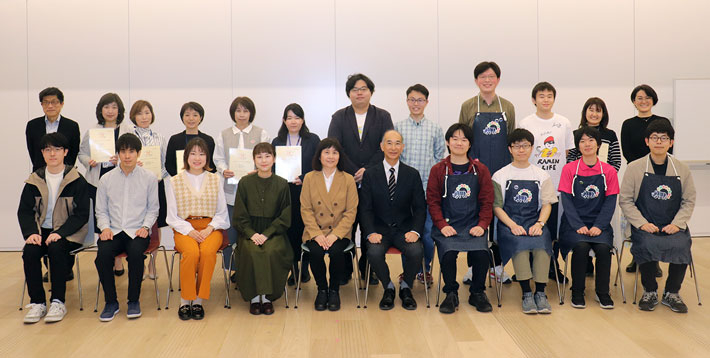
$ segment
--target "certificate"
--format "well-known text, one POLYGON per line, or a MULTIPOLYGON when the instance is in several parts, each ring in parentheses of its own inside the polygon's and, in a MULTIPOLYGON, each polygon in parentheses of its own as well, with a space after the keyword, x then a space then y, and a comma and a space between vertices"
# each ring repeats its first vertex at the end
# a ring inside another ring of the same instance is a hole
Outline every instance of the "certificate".
POLYGON ((160 146, 143 146, 139 160, 143 163, 143 168, 153 173, 159 181, 162 177, 161 152, 160 146))
POLYGON ((184 150, 176 150, 176 165, 177 173, 179 173, 183 171, 184 163, 183 157, 184 155, 184 150))
POLYGON ((285 179, 289 182, 292 182, 302 174, 301 146, 275 146, 276 155, 275 164, 276 175, 277 175, 285 179))
POLYGON ((602 143, 600 149, 599 147, 598 155, 599 159, 604 162, 607 163, 608 163, 608 159, 609 145, 608 143, 602 143))
POLYGON ((234 177, 228 179, 228 184, 237 184, 239 180, 250 172, 255 169, 254 162, 252 156, 252 150, 248 149, 229 148, 229 169, 235 173, 234 177))
POLYGON ((97 162, 109 162, 111 157, 116 154, 115 145, 114 128, 92 128, 89 132, 90 155, 91 159, 97 162))

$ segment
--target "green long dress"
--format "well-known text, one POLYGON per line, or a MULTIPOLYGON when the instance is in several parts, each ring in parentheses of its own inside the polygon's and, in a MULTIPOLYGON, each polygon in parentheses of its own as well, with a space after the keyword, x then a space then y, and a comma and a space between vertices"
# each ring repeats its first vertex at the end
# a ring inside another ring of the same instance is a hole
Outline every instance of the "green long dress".
POLYGON ((264 295, 271 301, 280 298, 283 293, 288 274, 290 270, 293 257, 293 252, 286 235, 287 230, 291 224, 290 191, 286 180, 273 174, 268 178, 261 178, 256 173, 243 177, 239 182, 234 205, 232 224, 238 231, 238 236, 236 252, 236 269, 237 285, 243 298, 248 301, 258 295, 264 295), (250 239, 255 233, 260 233, 269 238, 261 246, 257 245, 250 239))

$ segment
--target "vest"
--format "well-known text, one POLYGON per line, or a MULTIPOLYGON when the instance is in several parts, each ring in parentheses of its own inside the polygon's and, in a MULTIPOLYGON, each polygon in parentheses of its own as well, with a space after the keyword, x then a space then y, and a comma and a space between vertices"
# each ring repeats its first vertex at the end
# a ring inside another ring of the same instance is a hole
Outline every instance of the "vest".
MULTIPOLYGON (((240 148, 240 135, 233 132, 233 127, 229 127, 221 132, 223 141, 224 154, 227 165, 230 163, 230 148, 240 148)), ((249 133, 243 133, 244 139, 245 140, 244 147, 246 149, 252 149, 256 144, 260 143, 263 129, 252 125, 252 128, 249 133)), ((228 183, 226 179, 224 182, 224 187, 225 191, 228 196, 227 200, 229 205, 233 205, 233 200, 230 201, 231 196, 236 192, 236 186, 228 183)))
POLYGON ((219 188, 219 179, 217 174, 207 172, 200 189, 193 188, 186 176, 187 175, 184 171, 170 178, 175 196, 177 207, 177 213, 180 218, 185 219, 191 216, 195 216, 214 217, 216 212, 219 188))

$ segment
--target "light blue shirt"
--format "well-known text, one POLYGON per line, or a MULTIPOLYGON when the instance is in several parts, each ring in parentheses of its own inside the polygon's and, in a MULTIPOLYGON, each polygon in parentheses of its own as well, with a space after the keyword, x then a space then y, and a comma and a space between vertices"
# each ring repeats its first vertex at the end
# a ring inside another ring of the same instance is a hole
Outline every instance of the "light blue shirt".
POLYGON ((405 147, 400 157, 402 162, 416 169, 420 174, 423 186, 426 191, 426 188, 431 168, 445 157, 446 149, 444 134, 440 126, 424 117, 418 123, 410 117, 395 124, 394 127, 402 136, 404 141, 405 147))
POLYGON ((117 168, 107 173, 100 179, 96 197, 96 215, 98 228, 102 231, 109 228, 115 236, 122 231, 134 239, 136 231, 143 227, 151 228, 157 219, 159 210, 158 193, 158 182, 156 176, 142 167, 136 166, 133 171, 126 175, 119 165, 117 168))
POLYGON ((52 133, 56 133, 58 131, 59 123, 61 119, 61 115, 59 115, 56 121, 52 122, 51 123, 48 119, 46 115, 45 118, 45 124, 46 134, 52 133))

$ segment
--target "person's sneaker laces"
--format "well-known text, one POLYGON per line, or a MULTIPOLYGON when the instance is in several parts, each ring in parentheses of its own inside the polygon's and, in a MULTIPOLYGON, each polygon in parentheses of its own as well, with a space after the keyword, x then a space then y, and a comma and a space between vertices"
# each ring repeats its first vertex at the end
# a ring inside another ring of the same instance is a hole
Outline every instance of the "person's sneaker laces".
POLYGON ((52 322, 57 322, 62 320, 66 314, 66 309, 65 304, 58 300, 53 300, 50 305, 49 309, 45 318, 45 322, 51 323, 52 322))
POLYGON ((688 313, 688 307, 687 307, 678 293, 673 293, 665 292, 662 300, 662 304, 669 307, 673 312, 682 313, 688 313))
POLYGON ((639 310, 649 311, 653 311, 658 303, 658 296, 656 291, 652 291, 650 292, 644 291, 643 295, 638 304, 639 310))
POLYGON ((42 303, 43 304, 30 303, 24 307, 29 310, 26 314, 24 318, 24 323, 35 323, 39 321, 43 317, 47 314, 46 304, 42 303))
POLYGON ((530 314, 537 314, 537 307, 533 298, 533 293, 531 292, 525 292, 524 294, 523 292, 522 303, 522 307, 523 313, 530 314))

